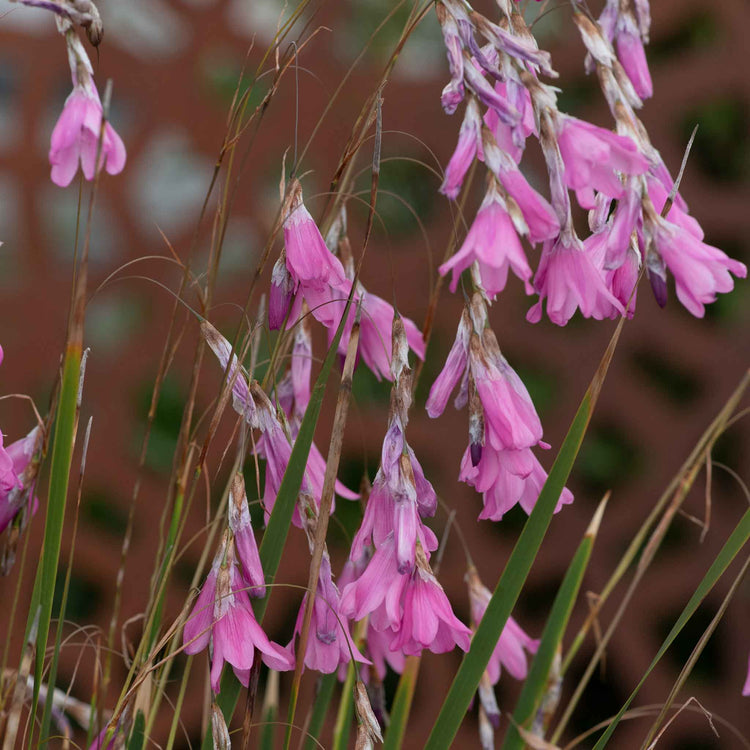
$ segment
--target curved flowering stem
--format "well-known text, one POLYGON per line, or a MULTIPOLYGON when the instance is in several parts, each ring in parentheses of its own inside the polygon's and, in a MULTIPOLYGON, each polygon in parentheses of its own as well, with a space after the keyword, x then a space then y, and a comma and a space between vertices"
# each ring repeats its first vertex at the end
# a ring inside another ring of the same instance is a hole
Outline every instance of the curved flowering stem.
POLYGON ((728 566, 750 538, 750 508, 744 514, 705 575, 649 666, 625 703, 596 744, 593 750, 600 750, 604 748, 646 679, 687 622, 724 572, 728 566))
POLYGON ((622 317, 585 394, 539 496, 538 500, 526 523, 472 640, 471 646, 454 679, 425 747, 431 750, 449 747, 467 710, 499 638, 518 597, 542 542, 553 513, 579 451, 616 347, 624 322, 622 317))
POLYGON ((527 677, 513 715, 513 719, 502 747, 505 750, 524 747, 524 741, 519 731, 519 726, 536 733, 528 723, 534 717, 545 692, 555 690, 558 676, 550 673, 583 579, 602 517, 609 497, 608 492, 601 502, 570 564, 553 603, 540 643, 527 677))

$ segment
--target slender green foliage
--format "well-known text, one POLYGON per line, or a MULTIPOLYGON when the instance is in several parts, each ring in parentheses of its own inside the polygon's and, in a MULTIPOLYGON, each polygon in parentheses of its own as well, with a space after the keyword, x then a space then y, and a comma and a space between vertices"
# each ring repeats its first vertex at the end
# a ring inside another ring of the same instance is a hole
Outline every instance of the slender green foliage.
MULTIPOLYGON (((526 679, 503 745, 503 750, 508 750, 525 747, 517 727, 529 728, 529 723, 535 715, 548 684, 551 666, 562 640, 588 564, 596 535, 596 528, 589 528, 579 546, 570 564, 553 603, 539 646, 526 679)), ((606 502, 606 497, 600 505, 591 526, 597 527, 606 502)))
POLYGON ((398 684, 391 711, 390 721, 384 739, 384 750, 398 750, 402 745, 406 733, 406 729, 421 662, 421 658, 412 656, 408 658, 398 684))
POLYGON ((66 350, 52 451, 49 492, 43 546, 29 613, 28 632, 38 607, 40 608, 34 676, 34 694, 32 712, 36 710, 41 682, 46 644, 48 639, 60 551, 76 425, 77 400, 82 352, 79 344, 71 343, 66 350))
POLYGON ((316 741, 319 737, 320 732, 323 726, 334 691, 337 681, 336 673, 320 675, 316 696, 312 712, 308 727, 308 737, 305 744, 305 750, 313 750, 317 745, 316 741))
POLYGON ((700 583, 646 671, 625 703, 606 730, 595 746, 594 750, 600 750, 605 747, 620 721, 651 672, 693 614, 737 554, 750 538, 750 509, 748 509, 714 560, 708 571, 700 583))

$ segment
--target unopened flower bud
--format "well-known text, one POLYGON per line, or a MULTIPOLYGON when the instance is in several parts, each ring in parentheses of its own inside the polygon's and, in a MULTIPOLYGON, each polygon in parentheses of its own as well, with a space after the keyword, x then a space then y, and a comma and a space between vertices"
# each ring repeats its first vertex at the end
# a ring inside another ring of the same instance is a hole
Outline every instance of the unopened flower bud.
POLYGON ((274 330, 280 329, 287 317, 295 285, 286 265, 286 253, 283 251, 274 265, 272 272, 271 285, 269 293, 269 329, 274 330))

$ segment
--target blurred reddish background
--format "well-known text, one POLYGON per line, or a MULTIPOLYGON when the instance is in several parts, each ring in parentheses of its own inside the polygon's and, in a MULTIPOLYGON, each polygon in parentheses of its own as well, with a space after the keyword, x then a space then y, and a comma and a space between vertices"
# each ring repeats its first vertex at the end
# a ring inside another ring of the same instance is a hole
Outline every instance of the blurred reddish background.
MULTIPOLYGON (((168 254, 160 231, 185 260, 222 138, 234 86, 246 58, 252 71, 275 33, 281 3, 274 0, 110 0, 100 3, 106 31, 95 65, 100 88, 109 77, 114 83, 112 119, 129 150, 125 173, 103 181, 94 223, 87 343, 90 349, 82 417, 94 417, 67 618, 108 629, 119 557, 150 394, 174 302, 168 292, 140 277, 152 277, 176 290, 180 275, 172 264, 152 260, 132 265, 95 294, 98 285, 123 264, 144 256, 168 254)), ((666 310, 657 308, 646 285, 640 289, 636 319, 627 325, 570 486, 577 500, 555 519, 514 615, 532 635, 538 635, 570 557, 605 489, 614 490, 584 586, 599 592, 637 527, 747 368, 749 301, 743 283, 696 321, 671 297, 666 310)), ((64 341, 78 190, 52 186, 46 157, 51 129, 70 87, 64 48, 47 14, 3 3, 0 21, 0 338, 6 355, 0 374, 2 393, 28 392, 45 412, 64 341)), ((710 243, 748 263, 750 132, 746 39, 750 26, 750 6, 743 0, 712 4, 663 0, 654 6, 650 58, 655 94, 642 117, 671 171, 676 172, 692 127, 700 126, 682 190, 710 243)), ((379 213, 363 270, 364 283, 421 324, 439 260, 450 234, 453 218, 434 174, 452 153, 460 120, 443 115, 438 98, 448 74, 436 19, 430 14, 407 46, 384 93, 383 161, 379 213)), ((714 468, 710 530, 701 544, 701 528, 683 516, 676 519, 662 550, 571 723, 568 738, 619 710, 749 501, 735 479, 714 468)), ((575 319, 564 329, 524 321, 528 302, 514 278, 490 313, 503 352, 528 384, 555 452, 615 325, 575 319)), ((466 414, 449 409, 437 423, 426 418, 423 401, 452 341, 463 300, 444 292, 408 436, 434 486, 456 513, 485 583, 493 588, 526 516, 517 509, 497 524, 476 521, 482 501, 469 487, 455 483, 466 439, 466 414)), ((212 320, 233 332, 277 205, 282 153, 295 145, 295 77, 288 76, 266 114, 241 178, 229 223, 212 320)), ((144 609, 197 326, 185 316, 187 334, 163 390, 143 480, 123 590, 121 623, 144 609)), ((298 141, 301 150, 348 69, 388 10, 376 0, 322 4, 311 23, 323 28, 300 55, 298 141)), ((747 731, 748 700, 740 696, 747 664, 750 585, 745 581, 679 697, 696 696, 705 708, 747 731)), ((376 37, 334 101, 301 166, 308 208, 319 212, 341 148, 396 39, 407 12, 398 12, 376 37)), ((565 7, 551 10, 534 28, 560 74, 561 108, 607 127, 611 124, 595 81, 583 72, 583 49, 565 7)), ((365 467, 373 477, 385 428, 389 387, 359 368, 341 475, 356 487, 365 467)), ((211 455, 210 495, 199 490, 168 599, 168 618, 179 613, 205 539, 199 531, 223 489, 227 468, 218 466, 232 427, 228 419, 211 455)), ((661 703, 728 588, 733 567, 641 690, 637 704, 661 703)), ((461 656, 424 657, 407 747, 421 747, 461 656)), ((77 633, 64 648, 58 683, 86 701, 94 679, 96 644, 77 633)), ((740 748, 726 727, 715 739, 705 716, 684 711, 659 743, 664 748, 740 748)), ((463 553, 453 535, 439 573, 459 616, 468 622, 463 553)), ((750 436, 744 419, 716 446, 715 459, 746 476, 750 436)), ((179 746, 198 743, 205 657, 199 656, 179 746)), ((9 443, 31 428, 33 415, 22 401, 4 400, 0 406, 3 433, 9 443)), ((274 598, 269 619, 272 638, 287 643, 300 598, 274 598)), ((339 502, 341 525, 332 524, 331 550, 340 569, 356 519, 356 506, 339 502)), ((301 584, 306 580, 307 554, 296 530, 278 579, 301 584)), ((634 747, 643 740, 648 724, 641 719, 621 726, 614 747, 634 747)), ((221 379, 218 366, 208 361, 201 382, 201 407, 208 407, 221 379)), ((589 640, 565 681, 563 702, 570 695, 594 648, 589 640)), ((506 674, 497 689, 500 708, 512 712, 519 686, 506 674)), ((200 226, 193 267, 205 269, 212 221, 200 226)), ((365 207, 349 202, 352 245, 361 246, 365 207)), ((333 399, 327 400, 316 437, 324 453, 331 425, 333 399)), ((703 476, 685 504, 686 512, 704 517, 703 476)), ((29 560, 36 559, 43 528, 43 508, 30 528, 29 560)), ((465 721, 457 747, 477 744, 475 709, 465 721)), ((532 183, 544 184, 540 161, 532 151, 524 163, 532 183)), ((369 194, 369 149, 364 147, 357 188, 369 194)), ((11 601, 16 571, 0 582, 0 602, 11 601)), ((20 604, 29 602, 33 566, 28 566, 20 604)), ((20 649, 23 616, 15 623, 12 656, 20 649)), ((576 608, 571 627, 581 624, 587 608, 583 599, 576 608)), ((60 560, 68 560, 73 508, 60 560)), ((113 690, 127 673, 117 657, 113 690)), ((605 628, 617 604, 616 594, 602 615, 605 628)), ((260 102, 268 79, 262 79, 250 100, 260 102)), ((2 607, 0 631, 8 629, 6 606, 2 607)), ((126 631, 131 640, 139 633, 137 622, 126 631)))

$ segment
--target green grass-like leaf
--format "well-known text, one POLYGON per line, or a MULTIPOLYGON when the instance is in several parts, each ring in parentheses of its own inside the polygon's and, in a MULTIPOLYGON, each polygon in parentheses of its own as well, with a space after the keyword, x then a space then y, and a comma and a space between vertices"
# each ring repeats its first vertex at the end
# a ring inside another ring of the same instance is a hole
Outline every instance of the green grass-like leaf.
POLYGON ((406 726, 409 716, 421 661, 420 657, 407 657, 406 664, 398 684, 391 711, 390 720, 384 739, 383 750, 397 750, 401 748, 406 732, 406 726))
POLYGON ((42 677, 44 659, 50 626, 58 567, 76 425, 76 409, 81 363, 81 348, 75 344, 67 348, 64 360, 62 381, 55 426, 51 461, 50 480, 43 546, 27 624, 27 634, 30 629, 38 607, 40 611, 38 629, 35 669, 34 693, 32 714, 36 709, 42 677))
MULTIPOLYGON (((581 542, 570 564, 553 603, 538 649, 526 679, 514 713, 512 722, 505 739, 502 750, 508 750, 524 747, 524 742, 517 728, 519 726, 529 729, 528 723, 534 717, 547 685, 551 666, 566 629, 571 612, 578 595, 581 583, 588 564, 596 533, 589 530, 581 542)), ((598 526, 597 518, 603 511, 604 500, 595 517, 593 525, 598 526)))
POLYGON ((596 744, 594 750, 600 750, 604 748, 646 679, 685 625, 695 612, 701 602, 708 594, 734 558, 750 538, 750 508, 743 516, 712 564, 654 658, 630 696, 596 744))
POLYGON ((326 717, 337 681, 337 676, 335 672, 330 674, 321 675, 319 682, 311 717, 308 726, 308 735, 305 744, 305 750, 313 750, 319 745, 314 741, 318 739, 326 717))

